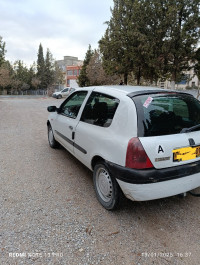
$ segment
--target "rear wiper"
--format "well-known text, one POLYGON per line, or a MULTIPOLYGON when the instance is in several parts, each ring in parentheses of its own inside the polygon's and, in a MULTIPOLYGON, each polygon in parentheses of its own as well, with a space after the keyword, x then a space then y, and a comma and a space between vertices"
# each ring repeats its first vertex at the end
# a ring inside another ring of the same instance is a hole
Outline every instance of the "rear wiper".
POLYGON ((181 133, 185 133, 195 131, 195 130, 200 128, 200 124, 193 126, 189 128, 184 128, 179 132, 181 133))

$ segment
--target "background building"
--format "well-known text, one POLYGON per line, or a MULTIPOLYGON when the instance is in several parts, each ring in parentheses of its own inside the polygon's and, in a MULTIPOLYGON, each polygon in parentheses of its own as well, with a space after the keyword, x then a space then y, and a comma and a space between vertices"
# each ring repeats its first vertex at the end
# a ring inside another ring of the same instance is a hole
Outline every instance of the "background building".
MULTIPOLYGON (((185 71, 184 70, 181 80, 178 82, 176 82, 175 87, 175 89, 195 89, 199 87, 200 83, 200 81, 194 71, 194 68, 189 69, 191 70, 185 71)), ((162 81, 159 82, 159 86, 166 89, 170 89, 171 88, 171 84, 170 80, 166 80, 162 82, 162 81)))
POLYGON ((83 66, 79 65, 75 65, 77 66, 67 66, 66 79, 66 83, 67 87, 71 87, 75 88, 78 87, 77 79, 80 73, 81 67, 83 66))
POLYGON ((78 87, 78 85, 76 81, 80 72, 81 67, 83 63, 83 61, 79 60, 78 57, 68 56, 64 56, 64 59, 62 60, 57 60, 56 62, 59 67, 62 71, 64 76, 64 84, 63 82, 62 87, 59 87, 59 89, 63 88, 67 86, 70 87, 74 87, 74 88, 78 87))

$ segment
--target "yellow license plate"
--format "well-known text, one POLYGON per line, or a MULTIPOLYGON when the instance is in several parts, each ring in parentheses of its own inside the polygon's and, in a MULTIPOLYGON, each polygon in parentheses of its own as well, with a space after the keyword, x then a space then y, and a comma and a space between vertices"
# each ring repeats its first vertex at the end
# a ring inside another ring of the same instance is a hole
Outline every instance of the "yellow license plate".
POLYGON ((173 161, 176 162, 185 161, 194 159, 198 157, 200 157, 200 146, 197 146, 193 147, 186 147, 178 149, 174 149, 173 152, 173 161))

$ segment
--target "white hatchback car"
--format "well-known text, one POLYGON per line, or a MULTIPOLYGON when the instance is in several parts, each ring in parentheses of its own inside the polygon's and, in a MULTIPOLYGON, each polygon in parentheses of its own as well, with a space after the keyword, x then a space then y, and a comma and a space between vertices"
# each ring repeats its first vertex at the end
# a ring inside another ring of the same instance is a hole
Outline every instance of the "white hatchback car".
POLYGON ((62 91, 54 92, 52 95, 52 97, 59 99, 63 98, 61 97, 66 97, 71 93, 76 90, 73 88, 72 88, 67 87, 61 90, 62 91))
POLYGON ((107 86, 103 87, 91 87, 78 89, 69 96, 59 107, 53 106, 48 107, 50 114, 47 122, 49 143, 52 148, 58 147, 58 142, 63 146, 87 167, 93 171, 93 181, 98 200, 108 210, 114 209, 118 205, 121 194, 132 200, 143 201, 157 199, 184 193, 200 186, 200 102, 189 94, 154 88, 144 87, 118 86, 107 86))

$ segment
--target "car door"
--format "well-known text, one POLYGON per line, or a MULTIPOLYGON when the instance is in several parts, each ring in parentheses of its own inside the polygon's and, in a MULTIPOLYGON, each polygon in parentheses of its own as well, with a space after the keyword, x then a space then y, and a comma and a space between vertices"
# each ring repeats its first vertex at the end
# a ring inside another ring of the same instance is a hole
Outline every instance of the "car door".
POLYGON ((66 97, 69 93, 69 88, 64 88, 66 89, 63 89, 61 93, 63 97, 66 97))
POLYGON ((74 145, 75 130, 80 118, 79 112, 88 92, 86 91, 77 91, 68 97, 61 105, 59 109, 58 114, 54 122, 54 132, 57 139, 66 149, 72 153, 73 153, 74 145))
POLYGON ((114 136, 113 131, 110 127, 117 108, 119 104, 119 99, 116 98, 109 95, 93 91, 90 95, 85 105, 79 122, 76 129, 76 133, 74 149, 75 156, 84 164, 89 167, 91 166, 91 157, 94 155, 100 155, 107 158, 106 154, 112 153, 113 139, 114 136))

